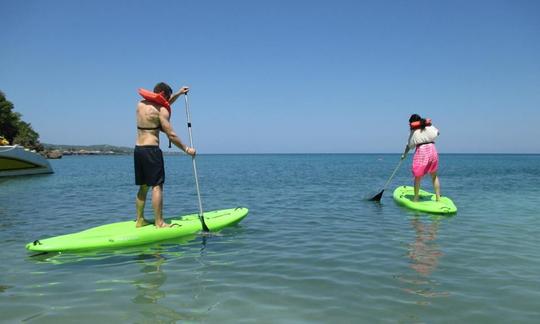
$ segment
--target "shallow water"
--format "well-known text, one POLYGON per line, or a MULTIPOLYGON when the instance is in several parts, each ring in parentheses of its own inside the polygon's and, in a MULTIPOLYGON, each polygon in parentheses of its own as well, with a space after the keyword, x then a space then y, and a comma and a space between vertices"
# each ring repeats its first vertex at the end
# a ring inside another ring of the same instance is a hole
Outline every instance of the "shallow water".
MULTIPOLYGON (((396 205, 391 198, 392 189, 398 185, 411 183, 410 159, 400 168, 380 204, 363 200, 378 191, 399 161, 399 155, 386 154, 354 155, 202 155, 197 158, 204 205, 206 210, 245 206, 251 213, 240 225, 209 237, 198 236, 132 249, 80 254, 56 254, 33 256, 24 249, 25 244, 36 239, 77 231, 101 224, 135 218, 132 156, 69 156, 52 162, 56 174, 0 179, 0 241, 2 245, 0 271, 0 322, 62 323, 131 322, 143 323, 170 322, 316 322, 335 323, 368 322, 410 323, 457 322, 480 323, 539 322, 540 315, 540 155, 441 155, 440 175, 443 194, 452 198, 460 210, 454 217, 438 217, 412 212, 396 205)), ((165 214, 169 216, 197 212, 197 203, 190 158, 177 156, 166 156, 165 214)), ((432 190, 429 180, 424 180, 425 189, 432 190)))

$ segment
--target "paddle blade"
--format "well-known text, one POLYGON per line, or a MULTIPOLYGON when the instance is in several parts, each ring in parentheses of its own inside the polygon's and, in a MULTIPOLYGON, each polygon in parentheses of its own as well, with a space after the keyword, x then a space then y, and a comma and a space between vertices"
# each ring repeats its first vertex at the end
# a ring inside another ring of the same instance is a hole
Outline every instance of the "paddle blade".
POLYGON ((203 225, 203 231, 206 232, 210 232, 210 231, 206 224, 204 222, 203 225))
POLYGON ((369 199, 371 201, 380 201, 382 197, 384 190, 384 189, 381 191, 376 195, 369 199))
POLYGON ((199 215, 199 218, 201 222, 202 226, 203 232, 210 232, 210 231, 205 222, 204 217, 205 216, 199 215))

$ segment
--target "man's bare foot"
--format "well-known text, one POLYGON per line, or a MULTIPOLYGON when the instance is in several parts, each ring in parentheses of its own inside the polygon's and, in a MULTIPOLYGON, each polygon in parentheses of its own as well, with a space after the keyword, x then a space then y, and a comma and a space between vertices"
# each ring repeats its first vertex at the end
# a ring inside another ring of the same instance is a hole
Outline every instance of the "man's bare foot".
POLYGON ((171 224, 166 223, 163 221, 160 223, 155 223, 155 227, 158 228, 170 228, 171 226, 171 224))
POLYGON ((136 222, 136 226, 137 228, 145 226, 150 224, 152 223, 150 223, 143 218, 139 219, 137 219, 136 222))
POLYGON ((413 199, 413 202, 418 202, 419 201, 419 197, 417 196, 416 195, 413 199))

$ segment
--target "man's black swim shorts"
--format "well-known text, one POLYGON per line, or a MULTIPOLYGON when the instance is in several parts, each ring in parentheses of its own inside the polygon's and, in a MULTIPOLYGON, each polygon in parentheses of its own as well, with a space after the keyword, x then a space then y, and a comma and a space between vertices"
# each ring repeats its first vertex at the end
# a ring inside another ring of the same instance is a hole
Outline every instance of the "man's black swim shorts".
POLYGON ((163 154, 159 146, 149 145, 143 146, 136 146, 134 150, 134 157, 135 177, 136 185, 158 186, 164 183, 165 177, 163 154))

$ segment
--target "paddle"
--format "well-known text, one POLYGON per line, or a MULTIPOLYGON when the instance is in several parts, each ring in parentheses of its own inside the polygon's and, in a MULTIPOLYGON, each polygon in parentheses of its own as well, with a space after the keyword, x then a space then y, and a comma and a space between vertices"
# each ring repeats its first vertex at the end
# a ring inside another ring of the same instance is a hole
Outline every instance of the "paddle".
MULTIPOLYGON (((199 218, 202 225, 203 231, 209 232, 209 229, 205 223, 204 219, 202 203, 201 197, 198 180, 197 170, 196 165, 195 156, 192 156, 192 162, 195 180, 197 194, 198 198, 199 212, 199 218)), ((193 147, 193 143, 191 125, 191 117, 189 109, 188 99, 187 92, 184 96, 185 102, 187 121, 188 130, 190 142, 190 147, 193 147)))
POLYGON ((385 184, 382 190, 376 195, 370 199, 368 200, 373 201, 380 201, 385 190, 387 186, 392 179, 399 168, 401 164, 404 159, 400 159, 399 163, 398 164, 394 170, 392 174, 385 184))

